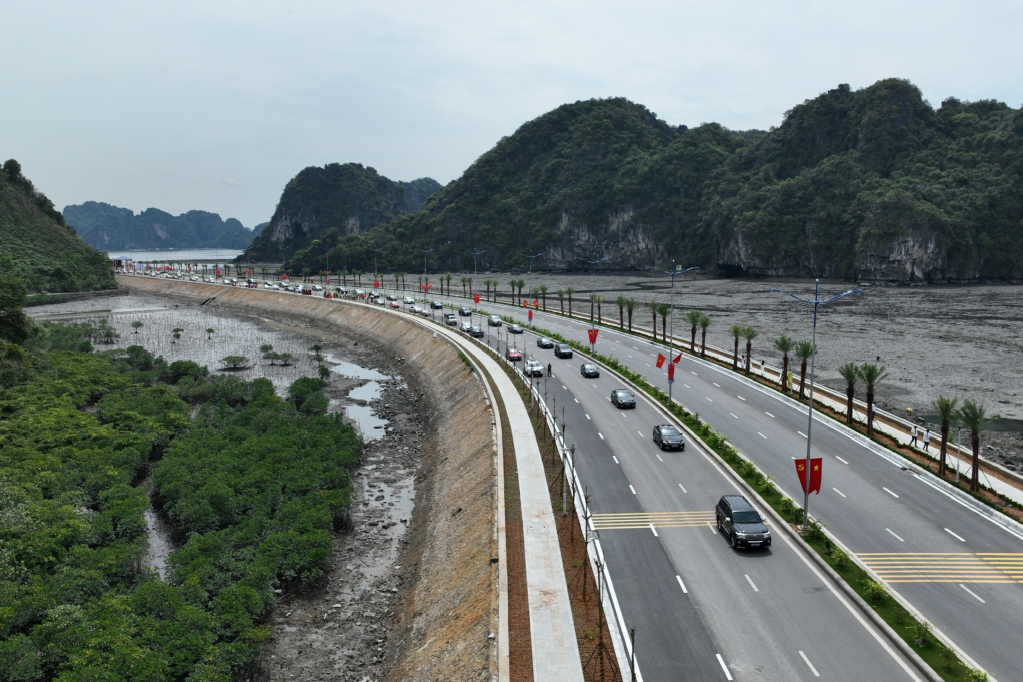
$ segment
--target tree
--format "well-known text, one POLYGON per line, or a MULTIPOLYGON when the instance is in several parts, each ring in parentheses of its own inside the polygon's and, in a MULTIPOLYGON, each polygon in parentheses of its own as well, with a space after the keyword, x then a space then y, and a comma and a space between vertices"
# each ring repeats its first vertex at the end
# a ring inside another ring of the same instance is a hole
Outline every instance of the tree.
POLYGON ((660 315, 662 323, 662 342, 667 336, 667 317, 671 311, 671 306, 666 303, 658 303, 656 313, 660 315))
POLYGON ((839 368, 839 373, 846 382, 846 396, 847 400, 846 407, 846 414, 847 424, 852 425, 856 382, 860 379, 859 367, 853 362, 849 362, 839 368))
POLYGON ((291 354, 286 352, 284 353, 276 354, 278 360, 282 361, 282 366, 289 366, 294 360, 294 356, 291 354))
POLYGON ((956 415, 961 423, 970 430, 972 457, 970 491, 979 491, 979 468, 980 432, 990 421, 983 406, 970 400, 965 400, 961 408, 956 411, 956 415))
POLYGON ((548 293, 549 289, 548 285, 543 284, 538 287, 542 300, 542 310, 546 313, 546 294, 548 293))
POLYGON ((314 356, 317 361, 321 360, 322 356, 321 352, 323 348, 322 344, 316 343, 307 349, 314 352, 314 356))
POLYGON ((526 285, 525 281, 519 278, 516 282, 516 287, 518 290, 519 298, 521 298, 523 289, 526 285))
POLYGON ((595 306, 597 301, 599 297, 596 293, 590 293, 588 297, 591 305, 590 315, 590 319, 591 325, 595 318, 595 306))
POLYGON ((759 331, 754 327, 748 326, 745 327, 742 335, 746 341, 745 373, 749 376, 751 364, 751 359, 752 341, 759 336, 759 331))
POLYGON ((447 273, 443 278, 446 285, 447 295, 450 295, 450 284, 453 277, 452 273, 447 273))
POLYGON ((399 282, 401 275, 401 273, 394 273, 395 285, 395 289, 399 289, 399 282))
POLYGON ((659 305, 657 301, 651 300, 647 302, 647 305, 651 311, 653 319, 652 330, 652 334, 653 342, 657 340, 656 332, 656 328, 657 318, 659 311, 659 305))
POLYGON ((473 277, 467 277, 467 282, 469 286, 469 295, 471 296, 473 293, 473 281, 474 281, 473 277))
POLYGON ((466 295, 466 290, 468 282, 468 278, 466 276, 462 276, 460 279, 460 283, 462 284, 463 290, 463 297, 467 296, 466 295))
POLYGON ((318 368, 318 376, 325 384, 331 375, 331 370, 327 367, 321 364, 318 368))
MULTIPOLYGON (((32 325, 31 320, 22 310, 27 299, 27 290, 23 281, 19 278, 12 275, 0 274, 0 339, 16 343, 21 343, 29 337, 32 325)), ((17 164, 16 160, 10 159, 6 164, 17 164)), ((20 165, 17 170, 20 174, 20 165)))
POLYGON ((598 294, 596 298, 597 312, 597 321, 602 324, 602 307, 603 297, 598 294))
POLYGON ((685 315, 685 319, 691 326, 691 353, 695 355, 695 339, 698 327, 703 316, 701 312, 697 310, 691 310, 685 315))
POLYGON ((867 414, 867 433, 869 437, 873 437, 874 407, 874 396, 876 385, 881 381, 888 376, 885 366, 880 366, 870 363, 864 363, 859 367, 860 378, 865 383, 866 392, 867 414))
POLYGON ((208 340, 211 339, 211 338, 215 331, 213 327, 209 327, 205 330, 208 336, 208 340))
POLYGON ((555 292, 559 299, 560 307, 560 311, 563 316, 565 312, 564 304, 565 296, 565 289, 557 289, 555 292))
POLYGON ((540 298, 540 286, 533 286, 530 290, 530 294, 534 302, 540 298))
POLYGON ((224 369, 235 371, 243 369, 248 361, 248 357, 234 355, 222 358, 221 362, 228 366, 224 369))
POLYGON ((789 353, 795 348, 795 343, 793 339, 784 334, 773 341, 775 349, 783 354, 782 363, 781 384, 784 392, 788 392, 792 389, 788 381, 789 353))
POLYGON ((259 348, 263 359, 269 359, 271 362, 271 366, 273 366, 277 355, 273 353, 273 348, 272 344, 265 343, 261 344, 259 348))
POLYGON ((509 296, 510 301, 514 306, 515 289, 517 285, 518 280, 513 279, 508 282, 511 290, 509 296))
POLYGON ((949 398, 939 395, 939 397, 933 401, 932 405, 940 421, 941 442, 939 458, 939 469, 938 473, 939 477, 943 477, 946 471, 946 459, 948 435, 951 421, 956 417, 958 398, 949 398))
POLYGON ((572 297, 576 290, 572 287, 568 287, 564 290, 568 300, 568 316, 572 318, 572 297))
POLYGON ((144 321, 136 320, 131 323, 131 327, 135 330, 134 333, 137 334, 140 332, 138 330, 144 326, 144 321))
POLYGON ((711 325, 712 321, 710 317, 705 314, 701 314, 699 325, 701 329, 701 357, 706 358, 706 336, 708 327, 711 325))
POLYGON ((796 357, 800 359, 800 373, 799 400, 803 399, 804 395, 806 372, 808 361, 814 355, 816 350, 811 341, 804 341, 796 343, 795 353, 796 357))
POLYGON ((734 342, 733 357, 733 370, 738 370, 738 354, 739 340, 743 335, 745 328, 743 325, 734 324, 730 329, 730 333, 732 334, 734 342))
POLYGON ((174 341, 171 342, 176 344, 176 340, 181 338, 181 334, 184 330, 181 328, 177 327, 172 329, 172 333, 174 341))
POLYGON ((628 321, 628 329, 631 333, 633 329, 633 316, 634 312, 639 306, 639 301, 636 299, 631 297, 626 300, 625 305, 628 321))
POLYGON ((619 308, 619 313, 620 329, 624 329, 624 309, 626 304, 627 298, 624 294, 620 294, 615 298, 615 303, 619 308))

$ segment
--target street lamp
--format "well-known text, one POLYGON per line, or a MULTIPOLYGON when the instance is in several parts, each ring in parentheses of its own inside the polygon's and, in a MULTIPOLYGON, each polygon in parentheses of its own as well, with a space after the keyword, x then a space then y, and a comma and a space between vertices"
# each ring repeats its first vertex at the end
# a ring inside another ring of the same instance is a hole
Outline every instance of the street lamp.
POLYGON ((422 249, 420 252, 424 254, 424 269, 423 274, 426 275, 427 269, 427 264, 428 254, 435 250, 432 248, 428 249, 422 249))
MULTIPOLYGON (((676 275, 699 269, 699 265, 683 269, 676 265, 674 260, 672 260, 672 271, 666 271, 649 265, 646 269, 658 271, 671 276, 671 293, 669 296, 669 317, 670 321, 669 344, 669 353, 668 362, 672 365, 673 355, 673 330, 674 318, 673 314, 674 292, 674 280, 676 275)), ((671 403, 671 399, 673 380, 668 382, 668 388, 669 404, 671 403)))
POLYGON ((521 253, 519 254, 530 260, 529 261, 529 274, 531 277, 532 267, 532 263, 535 258, 542 257, 546 255, 542 252, 532 255, 521 253))
MULTIPOLYGON (((610 257, 605 257, 601 259, 590 260, 581 258, 577 259, 591 264, 591 293, 595 293, 594 281, 595 279, 595 265, 610 260, 610 257)), ((591 309, 591 330, 595 329, 595 322, 592 313, 592 307, 591 309)), ((591 354, 595 353, 594 342, 591 341, 591 354)), ((591 333, 591 339, 593 338, 591 333)))
POLYGON ((486 252, 480 249, 480 250, 465 252, 474 257, 474 276, 478 276, 477 265, 477 257, 486 252))
MULTIPOLYGON (((811 346, 812 351, 811 358, 811 370, 808 413, 807 444, 805 471, 806 485, 804 491, 804 514, 803 527, 808 528, 809 484, 811 469, 811 447, 813 412, 815 358, 817 353, 815 338, 818 313, 818 306, 833 302, 850 294, 862 292, 862 289, 855 289, 844 292, 823 301, 819 300, 819 278, 815 283, 814 299, 804 299, 788 291, 774 288, 770 290, 781 293, 792 297, 802 302, 813 304, 813 326, 811 346)), ((783 386, 786 378, 782 377, 783 386)))

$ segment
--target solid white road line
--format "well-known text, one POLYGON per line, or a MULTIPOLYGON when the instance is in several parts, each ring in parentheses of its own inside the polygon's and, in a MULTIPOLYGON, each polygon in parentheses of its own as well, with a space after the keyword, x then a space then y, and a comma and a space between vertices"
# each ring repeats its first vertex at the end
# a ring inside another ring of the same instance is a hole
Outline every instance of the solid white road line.
POLYGON ((735 413, 730 413, 734 418, 738 419, 737 415, 733 414, 735 413))
POLYGON ((649 526, 652 532, 655 537, 659 537, 659 536, 652 522, 649 526))
POLYGON ((797 431, 797 433, 801 436, 805 438, 807 438, 806 434, 800 431, 797 431))
POLYGON ((584 413, 587 419, 590 420, 591 420, 591 419, 590 415, 584 413))
POLYGON ((762 433, 758 431, 758 435, 759 435, 765 439, 767 439, 767 436, 762 433))
POLYGON ((963 584, 961 582, 959 585, 966 591, 982 603, 986 603, 986 601, 963 584))
POLYGON ((661 457, 660 455, 655 453, 656 457, 662 462, 664 461, 661 457))
POLYGON ((629 487, 633 494, 635 495, 637 494, 633 486, 630 483, 629 487))
POLYGON ((616 464, 620 464, 620 463, 616 456, 613 455, 613 459, 616 464))
POLYGON ((688 594, 688 591, 685 585, 680 576, 676 575, 676 578, 684 594, 688 594))
POLYGON ((886 528, 884 529, 901 542, 905 542, 904 540, 890 529, 886 528))
POLYGON ((743 397, 738 395, 736 397, 745 402, 747 400, 743 397))
POLYGON ((772 418, 776 418, 775 417, 774 415, 770 413, 765 411, 765 414, 770 417, 772 418))
POLYGON ((803 651, 798 652, 811 671, 815 677, 820 677, 819 673, 809 660, 803 651))
POLYGON ((848 466, 849 462, 840 457, 836 455, 836 459, 837 459, 848 466))
POLYGON ((727 680, 731 681, 733 678, 730 673, 721 655, 716 653, 716 657, 725 675, 727 680))
POLYGON ((754 583, 748 574, 745 574, 745 577, 755 592, 759 592, 759 590, 754 583))
POLYGON ((886 487, 883 487, 883 489, 894 497, 899 499, 899 495, 894 492, 886 487))
POLYGON ((947 528, 944 528, 945 531, 957 539, 962 542, 965 542, 965 539, 947 528))
POLYGON ((712 524, 708 522, 707 526, 711 533, 716 535, 718 532, 716 527, 712 524))
POLYGON ((833 488, 834 491, 838 494, 844 498, 848 497, 847 496, 836 488, 833 488))
POLYGON ((681 490, 682 488, 683 493, 687 493, 686 489, 681 485, 683 484, 678 484, 680 488, 681 490))
POLYGON ((604 436, 603 438, 602 433, 598 432, 598 436, 599 436, 601 440, 604 440, 604 436))

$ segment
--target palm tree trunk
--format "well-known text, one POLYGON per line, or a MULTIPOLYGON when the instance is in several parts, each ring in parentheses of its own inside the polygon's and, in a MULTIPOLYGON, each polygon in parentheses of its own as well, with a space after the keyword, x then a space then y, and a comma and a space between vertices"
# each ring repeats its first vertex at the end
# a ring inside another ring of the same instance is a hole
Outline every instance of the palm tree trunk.
POLYGON ((873 410, 874 390, 873 386, 867 386, 867 433, 868 437, 873 437, 873 410))
POLYGON ((738 336, 734 337, 733 362, 733 370, 737 370, 738 364, 738 352, 739 340, 738 336))
POLYGON ((750 356, 751 352, 751 340, 747 340, 746 347, 745 367, 745 371, 746 375, 750 375, 751 360, 750 356))
POLYGON ((667 315, 662 315, 662 343, 666 336, 666 321, 667 315))
POLYGON ((949 429, 949 423, 947 420, 943 420, 941 426, 941 441, 939 461, 939 477, 943 477, 946 470, 946 463, 947 441, 949 429))
POLYGON ((570 295, 568 298, 568 315, 571 319, 572 315, 572 298, 570 295))
POLYGON ((706 358, 706 328, 702 328, 701 339, 701 358, 706 358))
POLYGON ((789 360, 788 354, 786 352, 783 356, 782 374, 780 378, 780 381, 782 388, 783 393, 788 393, 790 388, 787 383, 789 360))
POLYGON ((697 327, 694 323, 691 328, 691 354, 695 355, 695 340, 697 327))
POLYGON ((847 408, 846 410, 847 424, 852 425, 853 421, 853 412, 855 389, 855 385, 851 384, 847 384, 846 397, 847 395, 847 408))
POLYGON ((633 311, 629 309, 628 314, 628 328, 631 333, 633 331, 632 326, 633 328, 632 321, 633 311))
POLYGON ((657 311, 652 309, 653 317, 653 322, 652 329, 653 341, 657 342, 656 331, 657 311))
POLYGON ((602 324, 602 302, 597 304, 597 308, 598 324, 602 324))
POLYGON ((807 365, 806 360, 801 361, 800 374, 799 398, 801 401, 804 397, 805 379, 807 365))
POLYGON ((620 329, 624 329, 624 308, 623 306, 619 306, 620 316, 620 329))
POLYGON ((971 429, 972 462, 970 490, 975 492, 979 490, 979 430, 975 429, 971 429))

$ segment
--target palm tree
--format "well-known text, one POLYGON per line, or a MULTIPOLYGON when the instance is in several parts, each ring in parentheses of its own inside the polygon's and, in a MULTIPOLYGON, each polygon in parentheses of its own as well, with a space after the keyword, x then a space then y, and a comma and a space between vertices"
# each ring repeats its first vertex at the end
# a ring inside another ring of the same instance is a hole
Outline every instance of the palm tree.
POLYGON ((559 299, 560 307, 560 311, 563 316, 565 312, 564 306, 565 289, 557 289, 555 292, 559 299))
POLYGON ((846 396, 847 398, 846 411, 847 424, 852 425, 853 421, 853 412, 855 393, 855 386, 860 377, 859 368, 855 363, 849 362, 842 366, 838 370, 840 374, 846 382, 846 396))
POLYGON ((795 355, 801 360, 800 369, 799 399, 803 399, 804 395, 806 372, 808 361, 815 354, 815 349, 811 341, 801 341, 796 344, 795 351, 795 355))
POLYGON ((603 297, 599 295, 596 297, 597 313, 597 317, 598 323, 602 323, 602 307, 603 297))
POLYGON ((659 311, 659 305, 657 301, 651 300, 647 304, 650 309, 652 313, 653 319, 652 331, 653 341, 657 341, 656 330, 656 326, 657 318, 659 311))
POLYGON ((462 276, 460 279, 463 289, 463 297, 467 296, 466 295, 466 289, 468 281, 467 282, 468 278, 466 276, 462 276))
POLYGON ((624 310, 627 301, 627 297, 623 294, 619 294, 615 300, 615 304, 619 307, 620 319, 620 329, 624 329, 624 310))
POLYGON ((521 279, 520 279, 516 281, 516 287, 518 290, 519 298, 521 298, 523 289, 526 285, 525 281, 521 279))
POLYGON ((626 299, 625 306, 628 317, 628 328, 631 333, 633 328, 632 322, 634 312, 639 306, 639 301, 636 299, 631 297, 626 299))
POLYGON ((961 408, 956 411, 956 415, 959 421, 970 430, 972 454, 972 459, 970 491, 979 491, 979 450, 980 444, 979 433, 990 421, 983 406, 970 400, 965 400, 961 408))
POLYGON ((538 287, 542 300, 542 308, 545 313, 546 311, 546 295, 549 290, 548 285, 543 284, 538 287))
POLYGON ((712 321, 708 315, 701 313, 701 318, 699 324, 701 331, 701 357, 706 358, 706 336, 708 327, 711 325, 712 321))
POLYGON ((568 316, 572 318, 572 297, 576 290, 572 287, 568 287, 564 290, 568 300, 568 316))
POLYGON ((787 376, 788 378, 789 353, 795 347, 795 343, 793 339, 784 334, 773 341, 776 350, 783 353, 782 364, 781 384, 784 392, 788 392, 791 387, 788 385, 787 376))
POLYGON ((868 437, 873 437, 874 407, 874 393, 876 385, 881 381, 888 376, 884 366, 879 366, 869 363, 863 363, 859 369, 860 377, 866 385, 867 419, 867 431, 868 437))
POLYGON ((404 272, 400 272, 396 274, 401 280, 401 287, 404 292, 405 287, 404 280, 406 273, 404 272))
POLYGON ((467 282, 468 286, 469 294, 471 297, 473 294, 473 284, 474 278, 472 277, 466 277, 467 282))
POLYGON ((486 288, 486 298, 489 302, 490 298, 490 293, 491 279, 487 278, 488 279, 485 279, 483 283, 485 284, 486 288))
POLYGON ((533 286, 530 290, 530 294, 533 301, 537 301, 540 296, 540 290, 539 286, 533 286))
POLYGON ((596 293, 590 293, 588 297, 591 305, 590 318, 591 324, 594 320, 595 308, 596 301, 600 298, 596 293))
POLYGON ((444 280, 446 284, 447 293, 450 297, 450 284, 453 277, 451 273, 447 273, 444 277, 444 280))
POLYGON ((691 353, 695 356, 695 339, 698 327, 703 316, 701 312, 697 310, 691 310, 685 315, 685 319, 691 326, 691 353))
POLYGON ((948 434, 951 421, 955 418, 958 399, 954 398, 948 398, 940 395, 937 399, 933 401, 932 405, 941 422, 941 441, 939 461, 939 477, 943 477, 946 470, 946 458, 948 434))
POLYGON ((742 336, 746 339, 745 362, 745 373, 749 376, 751 365, 751 359, 752 341, 759 336, 759 332, 755 327, 747 326, 744 330, 742 336))
POLYGON ((666 303, 658 303, 656 312, 661 316, 662 324, 662 342, 667 336, 666 332, 667 322, 667 317, 671 311, 671 306, 666 303))
POLYGON ((511 304, 515 305, 515 289, 517 285, 518 281, 514 279, 508 281, 511 290, 509 296, 511 304))
POLYGON ((215 331, 213 327, 209 327, 205 330, 208 336, 208 340, 211 339, 212 335, 215 331))
POLYGON ((139 320, 136 320, 131 323, 132 328, 135 330, 134 333, 137 334, 139 333, 139 329, 144 326, 143 322, 139 320))
POLYGON ((742 325, 735 324, 730 328, 730 332, 733 336, 734 345, 733 352, 733 370, 738 370, 738 354, 739 340, 743 335, 746 328, 742 325))

